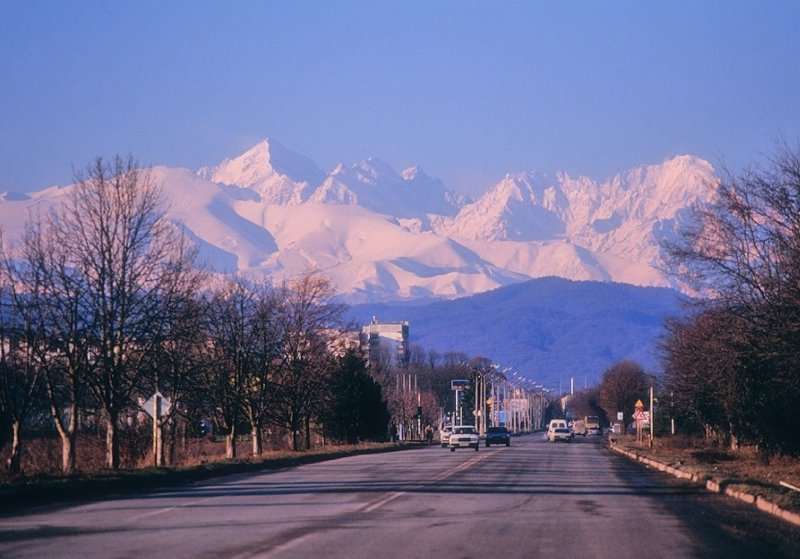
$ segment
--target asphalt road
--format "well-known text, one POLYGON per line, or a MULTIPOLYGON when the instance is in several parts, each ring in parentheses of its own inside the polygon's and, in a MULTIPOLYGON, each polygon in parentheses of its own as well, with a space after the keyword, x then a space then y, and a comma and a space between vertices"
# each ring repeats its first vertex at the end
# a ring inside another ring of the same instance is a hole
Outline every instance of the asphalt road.
POLYGON ((249 558, 253 557, 302 558, 394 559, 495 557, 500 558, 677 558, 800 557, 800 528, 758 512, 741 503, 690 486, 612 453, 594 439, 581 439, 571 444, 547 444, 539 434, 512 438, 512 446, 450 451, 434 446, 392 453, 357 456, 266 473, 229 476, 196 486, 79 504, 42 507, 0 520, 0 558, 249 558))

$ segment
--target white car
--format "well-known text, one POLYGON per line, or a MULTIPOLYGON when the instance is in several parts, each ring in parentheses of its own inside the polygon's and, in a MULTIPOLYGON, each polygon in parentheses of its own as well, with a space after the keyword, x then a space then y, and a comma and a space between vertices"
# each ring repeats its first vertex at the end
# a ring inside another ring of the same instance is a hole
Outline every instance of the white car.
POLYGON ((449 438, 449 446, 451 451, 455 451, 458 448, 474 448, 477 452, 479 449, 479 436, 474 426, 470 425, 462 425, 458 426, 454 426, 451 434, 449 438))
POLYGON ((442 448, 447 447, 449 443, 449 439, 452 431, 452 426, 445 426, 440 429, 440 443, 442 448))
POLYGON ((573 435, 572 431, 568 428, 559 427, 551 430, 548 434, 548 438, 550 442, 554 443, 558 441, 571 442, 573 435))

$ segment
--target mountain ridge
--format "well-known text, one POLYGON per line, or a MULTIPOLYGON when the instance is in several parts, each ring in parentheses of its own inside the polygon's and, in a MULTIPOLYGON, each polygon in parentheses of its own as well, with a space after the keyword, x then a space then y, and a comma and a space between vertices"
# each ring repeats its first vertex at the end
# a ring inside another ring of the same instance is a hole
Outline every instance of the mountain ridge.
MULTIPOLYGON (((687 221, 691 206, 713 200, 715 180, 711 164, 692 156, 678 156, 658 164, 641 165, 599 183, 587 177, 571 178, 565 171, 551 175, 533 172, 508 174, 475 200, 465 199, 415 166, 396 172, 389 164, 373 158, 324 172, 309 158, 291 151, 270 137, 239 155, 195 171, 154 166, 153 178, 160 183, 168 203, 167 218, 183 229, 199 248, 203 263, 214 271, 263 274, 277 281, 315 269, 328 276, 344 301, 359 302, 463 297, 543 276, 679 288, 683 287, 662 271, 661 240, 676 236, 687 221)), ((0 197, 0 218, 8 236, 21 233, 24 215, 36 207, 55 205, 69 186, 19 196, 12 193, 0 197)))

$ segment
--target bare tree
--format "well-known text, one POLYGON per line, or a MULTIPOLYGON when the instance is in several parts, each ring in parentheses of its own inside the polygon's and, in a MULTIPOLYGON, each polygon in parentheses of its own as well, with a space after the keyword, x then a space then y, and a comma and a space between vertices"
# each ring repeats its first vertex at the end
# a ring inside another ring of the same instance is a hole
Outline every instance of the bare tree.
POLYGON ((148 170, 143 169, 131 158, 124 160, 118 157, 110 165, 100 158, 84 172, 77 173, 77 182, 60 212, 53 217, 53 228, 66 266, 75 271, 84 283, 84 320, 90 320, 92 348, 91 365, 87 378, 90 391, 103 412, 106 426, 106 466, 116 470, 120 463, 119 418, 141 386, 147 368, 145 364, 167 323, 166 319, 176 298, 180 298, 186 275, 194 272, 192 267, 193 253, 179 231, 164 218, 161 192, 148 170))
POLYGON ((237 455, 236 439, 245 414, 244 402, 248 372, 251 366, 250 346, 253 341, 252 329, 257 317, 257 303, 254 294, 242 279, 230 276, 223 279, 206 305, 208 318, 207 323, 208 349, 209 359, 204 372, 204 390, 209 413, 213 415, 216 424, 226 432, 226 457, 233 460, 237 455))
MULTIPOLYGON (((203 349, 208 340, 203 318, 206 309, 195 295, 195 289, 185 289, 186 298, 174 307, 172 312, 168 313, 167 323, 160 341, 154 347, 151 363, 152 371, 148 379, 149 393, 161 392, 172 404, 167 413, 161 420, 159 427, 163 444, 157 448, 160 455, 156 457, 156 465, 174 463, 175 444, 179 425, 183 426, 182 433, 185 441, 187 423, 196 417, 190 413, 197 408, 198 393, 202 388, 200 380, 201 372, 207 365, 203 349)), ((203 277, 199 275, 186 277, 193 280, 193 286, 203 277)))
POLYGON ((41 370, 33 354, 31 334, 32 330, 25 322, 26 317, 17 313, 17 306, 13 304, 13 298, 9 295, 10 285, 7 276, 0 271, 0 413, 4 413, 11 419, 12 433, 12 443, 8 466, 8 473, 13 475, 21 473, 21 459, 23 447, 22 429, 28 419, 34 414, 43 410, 41 370))
POLYGON ((765 165, 754 165, 737 176, 726 171, 718 187, 718 203, 697 210, 695 225, 687 230, 681 241, 668 246, 674 268, 706 298, 706 308, 735 317, 740 336, 725 350, 736 353, 736 371, 730 379, 738 402, 735 415, 740 435, 757 444, 766 457, 776 452, 800 454, 800 440, 796 435, 800 427, 800 420, 796 410, 800 402, 800 251, 800 147, 793 149, 782 143, 765 165))
POLYGON ((588 416, 599 416, 603 417, 603 423, 607 423, 608 418, 605 412, 599 403, 599 388, 589 388, 576 392, 570 399, 570 404, 575 418, 580 418, 588 416))
POLYGON ((618 412, 622 412, 626 418, 632 418, 635 402, 639 399, 645 399, 647 392, 647 380, 643 368, 637 363, 630 361, 622 361, 605 370, 599 388, 599 402, 607 417, 616 418, 618 412))
POLYGON ((263 431, 270 417, 275 401, 275 384, 274 380, 281 357, 280 351, 285 341, 285 337, 280 318, 281 309, 279 299, 265 282, 254 282, 250 284, 255 300, 254 314, 247 328, 246 336, 248 357, 245 372, 244 409, 251 428, 252 456, 260 456, 263 452, 263 431))
POLYGON ((735 348, 742 343, 742 323, 735 315, 717 310, 708 309, 681 320, 671 320, 666 323, 667 334, 662 344, 665 377, 674 413, 690 424, 696 422, 702 425, 708 438, 720 438, 735 447, 738 433, 736 374, 740 370, 739 357, 735 348))
POLYGON ((3 270, 8 281, 10 300, 25 326, 25 342, 42 373, 42 382, 46 389, 51 417, 61 440, 62 452, 62 473, 71 474, 76 470, 77 444, 80 408, 84 405, 85 385, 92 338, 90 331, 91 315, 87 307, 87 287, 82 275, 74 266, 63 250, 58 234, 53 225, 53 214, 31 216, 28 221, 20 247, 4 251, 3 270))
POLYGON ((331 349, 339 331, 337 327, 341 321, 344 307, 334 302, 335 293, 327 279, 315 272, 308 272, 297 279, 283 285, 280 290, 281 312, 278 319, 280 331, 285 335, 281 353, 280 363, 276 376, 276 404, 273 410, 272 421, 290 430, 293 450, 300 450, 300 435, 304 430, 306 437, 305 446, 310 447, 310 423, 312 418, 319 415, 322 409, 322 393, 325 376, 331 367, 333 356, 331 349))

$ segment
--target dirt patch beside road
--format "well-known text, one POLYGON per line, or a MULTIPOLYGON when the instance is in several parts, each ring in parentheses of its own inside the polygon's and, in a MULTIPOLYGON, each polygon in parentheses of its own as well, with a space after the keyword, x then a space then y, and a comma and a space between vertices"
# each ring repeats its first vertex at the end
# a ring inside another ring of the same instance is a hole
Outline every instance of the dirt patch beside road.
POLYGON ((619 448, 664 465, 676 471, 692 475, 694 480, 701 483, 709 482, 721 492, 738 493, 737 497, 747 501, 747 494, 760 499, 792 513, 800 514, 800 492, 789 488, 785 484, 800 488, 800 459, 788 457, 775 457, 766 464, 754 448, 744 448, 737 451, 730 450, 695 439, 680 437, 656 438, 652 448, 645 444, 638 444, 633 436, 612 437, 613 444, 619 448))

